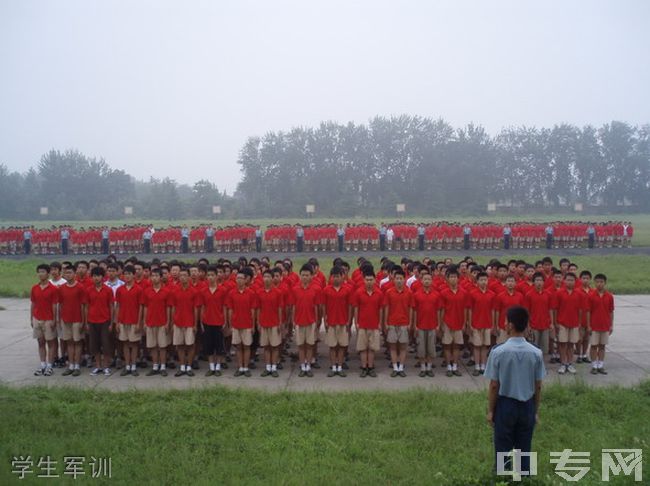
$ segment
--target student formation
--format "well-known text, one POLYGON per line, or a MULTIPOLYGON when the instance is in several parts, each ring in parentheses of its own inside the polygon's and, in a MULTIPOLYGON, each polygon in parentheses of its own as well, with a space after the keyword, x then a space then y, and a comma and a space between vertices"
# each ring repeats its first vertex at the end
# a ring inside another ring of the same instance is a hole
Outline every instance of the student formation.
POLYGON ((605 349, 613 329, 614 301, 604 274, 593 274, 562 258, 556 266, 550 256, 536 262, 493 260, 483 267, 469 257, 455 263, 450 257, 440 261, 382 258, 379 269, 360 257, 353 270, 342 258, 335 258, 329 271, 324 273, 315 257, 295 270, 290 258, 274 261, 266 257, 186 263, 174 260, 144 262, 134 257, 123 261, 111 256, 101 261, 97 260, 41 264, 36 268, 38 281, 31 289, 31 326, 38 345, 40 364, 34 374, 48 377, 59 367, 65 376, 78 377, 86 366, 92 375, 111 375, 117 366, 121 376, 153 375, 193 376, 202 363, 206 376, 221 376, 228 367, 235 376, 250 377, 253 369, 260 367, 262 377, 279 377, 286 359, 298 360, 301 377, 311 378, 322 361, 328 377, 345 377, 349 371, 374 379, 386 366, 376 367, 375 355, 384 351, 391 378, 406 377, 407 365, 422 378, 433 377, 436 361, 447 377, 461 376, 461 358, 476 377, 483 374, 490 348, 507 340, 506 313, 512 307, 525 307, 529 315, 529 339, 561 373, 576 373, 575 363, 591 363, 591 374, 608 374, 604 367, 605 349), (349 353, 360 353, 360 370, 348 370, 349 353), (329 356, 318 356, 320 341, 326 345, 329 356))
POLYGON ((467 250, 525 248, 630 247, 634 231, 631 222, 615 221, 596 223, 562 221, 564 222, 534 223, 521 222, 506 224, 484 223, 463 224, 451 222, 421 223, 362 224, 270 225, 263 230, 258 226, 245 225, 221 226, 209 225, 156 228, 152 226, 135 225, 109 228, 74 228, 65 226, 37 229, 30 227, 0 228, 0 254, 77 255, 200 253, 256 252, 357 251, 467 250))

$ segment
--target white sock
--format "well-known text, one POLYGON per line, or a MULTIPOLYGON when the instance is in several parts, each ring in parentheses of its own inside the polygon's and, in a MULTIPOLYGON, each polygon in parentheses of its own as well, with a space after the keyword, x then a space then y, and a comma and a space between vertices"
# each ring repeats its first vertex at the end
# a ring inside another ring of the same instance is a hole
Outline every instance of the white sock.
POLYGON ((480 370, 480 365, 481 364, 477 363, 475 365, 475 370, 480 370))
POLYGON ((46 368, 50 368, 52 367, 52 363, 47 362, 46 364, 46 368))
POLYGON ((310 371, 311 369, 311 365, 308 363, 306 363, 305 366, 305 371, 310 371))
POLYGON ((457 363, 453 363, 452 366, 452 370, 455 371, 457 370, 457 363))
POLYGON ((153 366, 153 370, 156 371, 159 369, 159 365, 158 363, 154 363, 153 366))
POLYGON ((75 364, 74 367, 74 369, 80 369, 80 364, 75 364))
POLYGON ((447 366, 447 370, 449 371, 453 371, 451 370, 453 369, 451 364, 448 364, 447 366))
POLYGON ((598 360, 594 360, 593 362, 592 360, 592 367, 593 369, 597 369, 599 364, 599 361, 598 360))
POLYGON ((277 371, 277 366, 278 365, 274 364, 272 365, 271 366, 271 370, 272 372, 277 371))
POLYGON ((42 361, 40 365, 42 367, 40 368, 45 368, 47 364, 45 363, 47 362, 42 361))
POLYGON ((272 366, 271 364, 267 364, 266 366, 266 370, 268 371, 272 371, 272 366))
POLYGON ((186 365, 181 365, 181 371, 185 372, 186 370, 186 365))
POLYGON ((332 371, 336 372, 338 368, 337 365, 332 365, 331 368, 332 371))
POLYGON ((398 366, 399 370, 398 368, 398 371, 404 371, 404 365, 401 363, 399 363, 398 366))
POLYGON ((211 362, 210 364, 209 362, 209 369, 212 371, 216 370, 215 369, 215 363, 211 362))
POLYGON ((395 371, 399 371, 399 367, 397 363, 393 363, 393 370, 395 371))
POLYGON ((70 370, 74 370, 74 368, 75 368, 73 364, 70 364, 69 367, 70 370))
POLYGON ((338 365, 336 370, 337 372, 341 372, 343 370, 341 365, 338 365))
POLYGON ((432 369, 432 363, 426 363, 426 369, 427 371, 432 369))
POLYGON ((248 367, 247 367, 245 367, 243 371, 245 372, 250 370, 249 369, 248 367))
POLYGON ((216 363, 215 366, 215 371, 220 371, 221 369, 221 363, 216 363))
POLYGON ((421 371, 426 371, 428 366, 428 364, 424 363, 422 363, 421 366, 421 371))
POLYGON ((241 372, 245 371, 245 368, 243 367, 239 367, 239 371, 241 372))
POLYGON ((598 368, 603 368, 604 362, 600 360, 598 362, 598 368))

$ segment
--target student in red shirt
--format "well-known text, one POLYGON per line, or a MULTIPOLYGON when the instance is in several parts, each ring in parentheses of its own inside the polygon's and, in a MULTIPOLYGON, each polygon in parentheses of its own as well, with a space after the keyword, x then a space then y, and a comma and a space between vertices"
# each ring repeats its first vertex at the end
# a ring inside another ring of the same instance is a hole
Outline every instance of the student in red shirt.
POLYGON ((223 283, 223 267, 211 265, 207 267, 207 284, 199 292, 199 302, 201 306, 201 326, 203 330, 203 354, 208 357, 209 366, 205 376, 221 376, 221 368, 225 353, 223 328, 225 324, 225 302, 229 289, 223 283))
POLYGON ((458 368, 458 362, 460 350, 464 343, 463 336, 463 329, 467 328, 470 304, 468 294, 459 285, 459 275, 458 271, 453 266, 447 273, 448 288, 443 290, 441 294, 443 302, 443 334, 442 341, 446 362, 447 360, 447 377, 463 375, 458 368))
POLYGON ((170 290, 162 284, 162 274, 161 269, 155 268, 151 270, 151 285, 144 290, 141 296, 143 308, 142 317, 142 321, 146 330, 146 346, 150 351, 153 362, 153 366, 146 376, 151 376, 159 374, 162 376, 167 376, 166 365, 166 351, 170 341, 169 334, 171 331, 171 314, 169 304, 169 296, 170 290))
POLYGON ((575 374, 576 370, 572 363, 573 351, 573 346, 579 342, 579 328, 582 317, 582 313, 585 306, 584 301, 585 298, 583 292, 575 290, 576 278, 575 274, 568 272, 565 276, 564 280, 565 288, 558 290, 555 296, 557 304, 557 315, 556 319, 558 330, 558 338, 561 363, 558 373, 563 374, 567 372, 575 374))
POLYGON ((33 337, 37 339, 40 359, 40 368, 35 371, 33 375, 40 376, 51 376, 53 373, 53 361, 56 357, 57 349, 57 336, 55 324, 56 309, 58 300, 58 295, 57 288, 49 281, 50 271, 49 265, 45 264, 39 264, 36 269, 39 282, 31 288, 31 300, 30 323, 33 330, 33 337))
POLYGON ((591 346, 592 374, 608 374, 604 367, 605 348, 608 343, 609 336, 612 334, 614 326, 613 322, 614 314, 614 299, 611 293, 606 290, 607 277, 603 274, 596 274, 594 278, 595 284, 595 288, 590 293, 588 297, 588 311, 587 316, 588 328, 591 332, 590 342, 591 346))
POLYGON ((549 334, 554 335, 553 316, 553 297, 548 290, 544 289, 545 278, 542 272, 536 272, 533 276, 533 288, 526 295, 524 299, 524 307, 526 307, 529 313, 529 319, 532 339, 532 343, 541 350, 544 357, 549 353, 549 337, 555 337, 549 334))
POLYGON ((349 328, 351 324, 351 314, 350 299, 352 292, 352 287, 344 284, 344 270, 339 266, 334 266, 330 272, 331 283, 325 287, 322 293, 323 309, 323 318, 327 331, 327 344, 330 349, 330 359, 331 369, 328 373, 328 378, 338 375, 343 377, 347 376, 343 368, 346 350, 349 344, 349 328))
POLYGON ((580 284, 576 289, 576 291, 582 292, 584 297, 583 301, 585 306, 583 310, 581 320, 579 341, 576 346, 576 351, 578 355, 576 362, 579 363, 591 363, 589 346, 590 346, 590 333, 587 320, 589 301, 588 297, 591 292, 592 288, 591 286, 592 276, 591 272, 587 270, 580 271, 580 284))
POLYGON ((256 315, 256 310, 258 306, 256 293, 251 289, 246 287, 246 277, 252 278, 253 274, 251 269, 245 268, 236 274, 236 287, 230 290, 226 299, 227 314, 226 318, 227 326, 232 329, 232 344, 237 348, 237 357, 239 366, 233 375, 237 377, 242 376, 251 377, 249 366, 251 351, 251 346, 253 339, 253 330, 255 325, 256 315))
POLYGON ((379 328, 382 316, 383 300, 383 296, 380 290, 375 287, 376 281, 374 271, 371 266, 364 266, 362 270, 363 278, 363 287, 359 289, 353 294, 352 301, 352 305, 354 308, 354 320, 357 326, 357 349, 360 353, 361 369, 360 375, 362 378, 367 376, 376 377, 377 375, 374 368, 375 352, 380 349, 380 339, 379 328))
POLYGON ((471 328, 471 335, 474 352, 475 369, 472 374, 477 377, 484 372, 487 361, 487 356, 491 340, 491 335, 492 331, 496 325, 496 297, 494 293, 488 289, 488 274, 480 271, 477 275, 477 288, 470 293, 470 298, 471 306, 469 312, 469 320, 471 328))
POLYGON ((258 304, 257 315, 256 319, 260 338, 260 344, 264 349, 265 369, 261 374, 262 377, 270 376, 278 378, 277 364, 280 359, 280 347, 282 340, 280 325, 282 321, 284 300, 282 292, 277 288, 273 286, 273 274, 271 270, 267 269, 262 273, 263 287, 256 291, 258 304))
POLYGON ((496 312, 495 319, 495 325, 492 331, 496 337, 496 344, 503 344, 508 338, 506 327, 506 318, 508 307, 524 306, 524 295, 516 290, 517 281, 515 275, 508 275, 505 280, 504 290, 497 294, 495 300, 495 308, 496 312))
POLYGON ((405 378, 404 364, 406 357, 406 350, 409 340, 409 330, 412 323, 411 309, 412 301, 412 295, 409 289, 405 285, 405 271, 400 267, 395 267, 393 274, 393 282, 394 286, 386 290, 383 299, 383 329, 390 351, 392 368, 391 377, 401 376, 405 378))
POLYGON ((412 325, 415 324, 417 331, 417 355, 420 360, 421 370, 419 374, 420 377, 433 377, 433 361, 436 352, 435 348, 436 334, 440 323, 442 304, 442 300, 439 293, 434 290, 432 284, 433 280, 431 274, 426 270, 421 270, 420 274, 421 288, 413 294, 411 305, 413 309, 412 325))
POLYGON ((181 267, 178 273, 179 284, 174 287, 170 295, 170 304, 173 323, 173 332, 172 341, 177 350, 180 366, 174 375, 177 377, 185 374, 188 376, 195 376, 191 366, 193 358, 195 337, 198 319, 198 309, 199 305, 196 290, 190 284, 189 268, 185 267, 181 267))
POLYGON ((316 341, 316 322, 319 310, 320 300, 320 288, 316 285, 312 285, 313 273, 313 268, 310 264, 306 264, 301 267, 300 274, 300 284, 293 287, 289 294, 290 314, 290 318, 295 330, 296 343, 299 351, 299 359, 301 363, 301 370, 298 376, 303 377, 313 377, 311 366, 313 354, 313 346, 316 341))
POLYGON ((96 365, 90 374, 95 376, 103 369, 104 375, 111 376, 110 362, 113 356, 113 340, 114 304, 113 290, 104 284, 105 270, 101 267, 94 267, 91 272, 91 277, 93 281, 93 286, 87 289, 87 319, 91 354, 95 355, 96 365))
POLYGON ((63 275, 67 283, 58 288, 59 295, 58 296, 59 307, 58 322, 57 327, 60 327, 62 331, 62 338, 66 343, 69 359, 69 368, 64 371, 63 375, 80 376, 80 370, 81 353, 83 345, 86 307, 87 299, 86 291, 82 284, 76 280, 75 270, 74 266, 68 266, 63 270, 63 275))
POLYGON ((136 364, 141 336, 141 329, 140 325, 142 317, 141 300, 142 302, 142 288, 135 283, 135 269, 133 265, 126 265, 123 270, 123 278, 124 284, 117 288, 115 299, 116 303, 115 317, 116 315, 116 326, 119 340, 122 344, 126 366, 122 370, 120 375, 125 376, 129 375, 138 376, 136 364))

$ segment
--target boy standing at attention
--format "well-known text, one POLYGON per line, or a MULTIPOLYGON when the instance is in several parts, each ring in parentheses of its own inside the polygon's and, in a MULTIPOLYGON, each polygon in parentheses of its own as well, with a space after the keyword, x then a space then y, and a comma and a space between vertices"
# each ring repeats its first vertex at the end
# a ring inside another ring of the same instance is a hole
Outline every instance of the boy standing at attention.
POLYGON ((379 289, 375 287, 376 281, 374 272, 371 267, 362 269, 363 275, 364 286, 356 291, 353 295, 352 300, 352 304, 354 308, 354 320, 357 326, 357 349, 360 353, 361 369, 360 376, 363 378, 367 376, 376 377, 377 375, 374 368, 375 353, 380 349, 380 337, 379 330, 382 314, 383 295, 379 289))
POLYGON ((223 275, 217 266, 208 266, 206 274, 207 276, 207 285, 199 291, 199 298, 201 306, 201 317, 200 322, 203 329, 203 354, 208 357, 209 368, 205 376, 220 376, 222 363, 225 353, 225 345, 223 329, 225 324, 225 301, 228 292, 227 288, 221 281, 220 274, 223 275))
POLYGON ((580 286, 576 290, 583 293, 585 307, 583 310, 580 326, 580 334, 579 341, 576 347, 578 356, 576 360, 577 363, 590 363, 591 359, 589 358, 590 332, 588 325, 587 318, 589 304, 589 300, 588 298, 592 290, 591 284, 592 278, 591 272, 587 270, 580 271, 580 286))
POLYGON ((196 290, 190 284, 189 269, 186 267, 182 267, 179 272, 179 285, 175 286, 170 296, 170 304, 173 323, 173 334, 172 341, 177 350, 180 366, 175 374, 176 378, 185 374, 190 377, 194 375, 191 364, 193 359, 193 353, 198 317, 198 302, 196 290))
POLYGON ((30 297, 31 301, 30 324, 33 330, 33 337, 37 339, 39 352, 40 366, 33 374, 37 376, 51 376, 53 373, 53 361, 56 357, 57 341, 57 333, 55 325, 55 320, 58 298, 57 288, 49 281, 50 271, 49 265, 45 264, 39 264, 37 268, 38 283, 32 287, 30 297))
POLYGON ((257 290, 257 298, 259 306, 257 310, 257 324, 260 337, 260 344, 264 349, 265 369, 261 374, 262 378, 271 375, 271 377, 278 377, 277 364, 280 359, 280 346, 282 342, 282 338, 280 330, 280 323, 282 322, 283 306, 284 305, 282 292, 277 288, 273 286, 273 273, 267 269, 262 273, 263 284, 263 288, 257 290))
POLYGON ((543 356, 548 355, 549 349, 549 333, 554 335, 553 318, 553 296, 544 287, 545 279, 543 273, 537 271, 533 277, 533 289, 527 293, 524 299, 524 307, 528 310, 529 314, 530 328, 532 332, 532 343, 537 347, 542 350, 543 356))
POLYGON ((290 312, 290 319, 296 332, 296 344, 299 350, 299 358, 301 365, 300 377, 313 377, 313 373, 311 370, 312 354, 316 336, 316 320, 319 312, 320 296, 320 291, 317 285, 312 285, 313 269, 311 265, 305 263, 300 270, 300 283, 291 289, 289 296, 290 312))
POLYGON ((470 293, 470 298, 471 306, 469 312, 469 320, 471 328, 472 341, 474 348, 474 353, 475 369, 472 374, 477 377, 484 372, 487 360, 488 349, 491 343, 491 333, 496 324, 495 313, 495 294, 487 288, 488 284, 488 275, 484 271, 477 274, 477 288, 470 293))
POLYGON ((463 329, 467 327, 470 304, 468 294, 463 289, 459 287, 459 276, 458 272, 455 268, 451 268, 447 273, 448 288, 444 289, 441 293, 443 304, 443 335, 442 342, 447 363, 447 377, 463 375, 458 369, 458 362, 460 349, 463 345, 463 329))
POLYGON ((331 369, 328 373, 327 377, 332 377, 336 375, 343 377, 347 376, 342 367, 345 360, 345 352, 349 343, 349 335, 348 330, 351 324, 350 299, 352 292, 352 287, 344 284, 344 272, 340 266, 334 266, 330 272, 331 284, 327 285, 323 291, 323 318, 327 332, 327 344, 330 349, 330 359, 331 369))
POLYGON ((123 376, 130 375, 138 376, 136 364, 141 336, 140 324, 142 317, 141 312, 142 288, 135 283, 135 268, 131 265, 126 265, 123 271, 124 285, 118 287, 115 295, 116 307, 115 314, 117 318, 116 324, 118 332, 118 339, 122 344, 124 357, 126 364, 119 375, 123 376))
POLYGON ((584 305, 584 294, 575 289, 576 278, 575 274, 568 272, 564 278, 565 287, 556 292, 558 338, 561 363, 558 373, 563 374, 567 372, 575 374, 576 370, 572 363, 573 349, 574 345, 578 343, 579 339, 579 328, 582 317, 584 305))
POLYGON ((84 336, 85 317, 87 298, 86 291, 81 283, 76 280, 75 269, 73 266, 67 266, 63 272, 63 275, 67 283, 59 287, 59 315, 60 327, 62 331, 62 338, 66 343, 69 359, 69 368, 62 372, 64 376, 71 375, 76 377, 80 375, 80 366, 81 354, 84 336))
POLYGON ((590 342, 591 346, 592 374, 608 374, 604 367, 605 348, 608 343, 608 340, 613 331, 614 305, 614 300, 612 294, 606 290, 607 277, 603 274, 598 274, 594 277, 595 287, 590 293, 588 299, 588 328, 591 332, 590 342))
POLYGON ((409 340, 409 330, 411 323, 411 303, 412 295, 409 289, 405 285, 405 272, 401 267, 397 267, 394 272, 393 279, 394 286, 390 288, 385 292, 383 300, 384 311, 383 312, 383 331, 386 336, 386 340, 389 346, 391 356, 392 368, 391 377, 401 376, 405 378, 404 364, 406 357, 406 350, 409 340))
POLYGON ((88 305, 87 317, 90 347, 91 354, 95 355, 96 365, 90 374, 94 376, 100 373, 103 367, 105 377, 112 375, 110 365, 113 355, 113 334, 112 336, 114 317, 114 297, 113 292, 103 281, 105 273, 102 267, 94 267, 91 272, 91 277, 94 285, 87 290, 87 297, 88 305))
POLYGON ((233 375, 237 377, 241 376, 250 377, 251 375, 249 368, 251 350, 251 346, 253 339, 253 330, 255 322, 257 303, 257 298, 253 290, 246 286, 246 275, 242 272, 238 272, 236 276, 236 287, 230 291, 226 299, 227 314, 226 325, 232 328, 232 345, 236 346, 238 363, 238 369, 233 375))
POLYGON ((420 276, 422 285, 421 289, 415 292, 412 299, 413 317, 412 321, 415 325, 417 330, 417 340, 418 350, 417 355, 421 361, 421 370, 418 377, 434 376, 433 369, 433 361, 436 352, 435 348, 436 334, 440 323, 442 304, 442 300, 439 293, 434 290, 432 284, 433 280, 431 275, 428 271, 422 270, 420 276))
POLYGON ((171 316, 169 304, 170 289, 162 284, 162 273, 159 268, 151 269, 151 286, 147 287, 142 294, 142 300, 143 308, 142 321, 146 329, 146 346, 151 352, 153 362, 153 366, 146 376, 152 376, 160 373, 161 376, 167 376, 166 365, 166 351, 169 344, 169 333, 171 330, 171 316))

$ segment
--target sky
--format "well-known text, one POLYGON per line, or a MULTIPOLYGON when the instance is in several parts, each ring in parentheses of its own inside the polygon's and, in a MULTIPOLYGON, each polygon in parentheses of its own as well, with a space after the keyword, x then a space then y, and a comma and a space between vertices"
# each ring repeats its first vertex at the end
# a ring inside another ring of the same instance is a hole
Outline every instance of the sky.
POLYGON ((456 127, 475 122, 494 134, 507 125, 550 126, 560 123, 601 125, 615 119, 635 124, 650 124, 650 2, 643 0, 436 1, 272 0, 242 1, 0 0, 0 163, 23 173, 51 149, 76 149, 90 156, 103 157, 112 167, 122 169, 140 179, 168 176, 184 184, 207 178, 232 194, 240 178, 237 155, 248 137, 299 126, 316 126, 322 121, 366 123, 371 117, 406 114, 443 118, 456 127))

